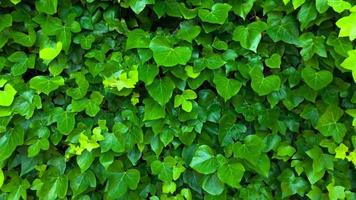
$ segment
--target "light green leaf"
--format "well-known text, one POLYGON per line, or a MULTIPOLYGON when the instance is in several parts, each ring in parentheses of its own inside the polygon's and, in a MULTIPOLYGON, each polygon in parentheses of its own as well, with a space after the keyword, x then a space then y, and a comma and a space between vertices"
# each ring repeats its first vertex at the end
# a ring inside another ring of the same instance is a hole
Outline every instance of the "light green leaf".
POLYGON ((14 98, 17 93, 17 92, 10 83, 7 83, 2 91, 1 89, 0 92, 0 106, 10 106, 14 100, 14 98))
POLYGON ((39 53, 39 57, 44 60, 46 61, 50 61, 57 57, 62 49, 62 42, 57 42, 55 47, 53 49, 52 47, 42 48, 39 53))
POLYGON ((348 57, 341 63, 341 66, 344 68, 352 71, 353 78, 355 83, 356 83, 356 50, 352 50, 347 52, 348 53, 348 57))
POLYGON ((306 84, 314 90, 320 90, 324 88, 332 82, 333 78, 333 77, 332 73, 326 70, 321 70, 317 72, 317 71, 310 67, 305 67, 302 71, 301 75, 306 84))
POLYGON ((356 37, 356 27, 354 23, 355 23, 356 19, 356 12, 352 13, 348 16, 341 18, 336 22, 336 25, 340 28, 339 37, 347 37, 347 35, 352 42, 356 37))
POLYGON ((332 7, 335 12, 339 13, 343 12, 343 11, 351 8, 351 4, 349 2, 342 0, 327 0, 327 4, 331 7, 332 7))
POLYGON ((216 24, 224 24, 224 23, 228 17, 228 14, 232 7, 231 5, 224 3, 217 3, 213 5, 210 10, 201 8, 201 9, 198 10, 198 15, 200 19, 204 22, 206 22, 216 24))

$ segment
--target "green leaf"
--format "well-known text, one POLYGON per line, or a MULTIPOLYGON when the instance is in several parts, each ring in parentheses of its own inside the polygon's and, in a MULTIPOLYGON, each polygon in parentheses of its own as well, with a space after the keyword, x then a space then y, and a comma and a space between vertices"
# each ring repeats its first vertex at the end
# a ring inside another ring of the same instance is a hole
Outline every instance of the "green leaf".
POLYGON ((202 187, 204 190, 205 191, 211 195, 220 195, 224 190, 224 184, 219 180, 218 176, 214 173, 214 174, 206 176, 203 181, 202 186, 202 187))
POLYGON ((299 32, 296 20, 290 15, 284 16, 283 17, 277 14, 272 14, 268 15, 267 23, 268 23, 267 33, 271 39, 275 42, 281 41, 285 42, 289 44, 297 44, 298 40, 299 32))
POLYGON ((129 4, 131 9, 137 14, 141 13, 144 9, 147 4, 155 3, 154 2, 154 0, 129 0, 129 4))
POLYGON ((281 56, 279 54, 275 53, 273 54, 268 58, 265 60, 265 64, 270 68, 280 68, 281 62, 281 56))
POLYGON ((334 186, 334 183, 329 183, 331 184, 327 185, 327 189, 329 193, 328 195, 330 200, 346 199, 345 198, 345 188, 341 186, 334 186))
POLYGON ((344 113, 342 109, 335 105, 330 105, 319 119, 317 124, 317 128, 321 133, 322 135, 327 136, 332 136, 334 140, 338 143, 340 143, 343 139, 347 131, 345 124, 338 122, 341 117, 342 117, 344 113))
POLYGON ((261 21, 257 21, 259 22, 254 22, 249 24, 245 27, 246 26, 240 26, 236 27, 233 33, 233 38, 231 38, 235 41, 239 41, 242 47, 250 50, 256 52, 257 50, 258 45, 262 37, 261 33, 267 29, 267 24, 261 21))
POLYGON ((263 77, 263 75, 259 70, 257 73, 257 70, 253 70, 251 76, 252 80, 251 81, 251 86, 254 91, 260 96, 263 96, 271 93, 271 92, 279 90, 281 84, 281 80, 279 76, 277 75, 272 75, 265 77, 263 77))
POLYGON ((165 78, 157 79, 150 85, 146 87, 150 96, 162 106, 164 106, 171 98, 173 93, 173 89, 175 88, 174 82, 168 77, 163 77, 165 78))
POLYGON ((299 46, 303 48, 300 52, 303 58, 303 60, 307 60, 311 59, 314 55, 315 54, 319 55, 321 57, 327 57, 327 55, 324 43, 325 37, 323 36, 319 36, 315 37, 312 33, 306 33, 300 36, 300 41, 299 46))
POLYGON ((59 88, 59 87, 64 85, 64 79, 60 76, 53 77, 43 76, 34 76, 29 82, 30 87, 31 89, 35 89, 38 93, 44 93, 47 95, 48 95, 53 91, 54 91, 59 88))
POLYGON ((339 37, 349 37, 350 41, 353 41, 356 37, 356 27, 354 24, 354 23, 356 19, 356 12, 352 13, 348 16, 341 18, 336 22, 337 27, 339 27, 340 28, 339 37))
POLYGON ((13 76, 18 76, 24 74, 27 70, 29 68, 34 68, 35 62, 35 55, 30 54, 29 58, 25 53, 21 51, 16 51, 18 52, 15 52, 8 57, 8 60, 14 63, 15 63, 11 68, 11 72, 13 76))
POLYGON ((228 18, 228 14, 232 7, 231 5, 224 3, 217 3, 213 5, 210 10, 201 8, 201 9, 198 10, 198 15, 200 19, 204 22, 206 22, 216 24, 224 24, 227 18, 228 18))
POLYGON ((0 171, 0 188, 1 188, 4 182, 4 174, 1 168, 0 171))
POLYGON ((126 50, 137 48, 148 48, 150 44, 150 36, 148 33, 141 29, 137 29, 133 30, 128 33, 128 37, 126 43, 126 50))
POLYGON ((61 175, 58 170, 54 168, 50 168, 50 169, 46 171, 42 177, 42 181, 43 183, 40 189, 37 193, 37 196, 42 200, 54 200, 58 198, 63 198, 66 196, 68 187, 68 177, 65 175, 61 175))
POLYGON ((344 68, 352 71, 353 78, 355 83, 356 83, 356 66, 355 68, 356 62, 356 50, 352 50, 347 52, 348 54, 348 56, 340 65, 344 68))
POLYGON ((302 6, 298 13, 298 20, 299 20, 301 24, 301 28, 302 30, 310 26, 311 22, 315 20, 317 17, 318 13, 315 7, 315 3, 310 1, 302 6))
POLYGON ((230 99, 237 94, 242 86, 242 84, 241 82, 237 80, 231 79, 226 78, 224 75, 219 74, 215 74, 214 76, 214 80, 213 81, 216 86, 218 94, 224 98, 225 102, 230 99))
POLYGON ((75 123, 75 113, 71 113, 67 111, 62 111, 57 120, 57 129, 63 134, 68 134, 74 129, 75 123))
POLYGON ((77 163, 80 168, 81 172, 82 173, 86 171, 90 166, 94 160, 94 158, 93 154, 87 151, 84 151, 82 154, 77 156, 77 163))
POLYGON ((166 67, 171 67, 180 64, 180 65, 184 65, 190 60, 192 53, 192 49, 189 47, 183 46, 173 47, 173 43, 165 37, 159 36, 155 36, 151 41, 148 47, 152 50, 154 59, 157 64, 166 67))
POLYGON ((157 103, 157 102, 150 98, 145 98, 143 102, 145 106, 144 111, 145 109, 144 116, 144 121, 149 120, 155 120, 166 117, 165 116, 165 111, 164 107, 157 103))
POLYGON ((184 40, 191 43, 193 39, 197 37, 200 33, 201 31, 201 27, 192 23, 188 21, 180 24, 180 28, 177 33, 177 35, 176 35, 178 39, 184 40))
POLYGON ((318 12, 322 14, 323 13, 327 11, 329 7, 328 2, 328 0, 316 0, 315 5, 318 12))
POLYGON ((10 83, 7 83, 2 91, 0 91, 0 106, 9 106, 13 103, 15 95, 17 94, 17 92, 10 83))
POLYGON ((240 186, 240 184, 239 184, 244 174, 245 170, 244 166, 240 163, 236 162, 237 163, 226 163, 219 167, 217 173, 218 176, 220 180, 230 186, 235 188, 239 188, 240 186))
POLYGON ((154 80, 155 78, 159 73, 159 67, 157 65, 153 64, 149 64, 147 65, 139 65, 138 70, 139 79, 143 81, 147 86, 151 84, 154 80))
POLYGON ((58 0, 36 0, 35 4, 36 6, 36 10, 39 10, 37 11, 45 13, 51 15, 52 15, 58 12, 57 11, 58 0))
POLYGON ((5 28, 13 26, 12 25, 12 16, 9 14, 1 14, 0 17, 0 32, 2 32, 5 28))
POLYGON ((326 70, 321 70, 317 72, 317 71, 310 67, 305 67, 302 71, 301 75, 306 84, 314 90, 320 90, 324 88, 332 82, 333 78, 333 77, 332 73, 326 70))
POLYGON ((217 169, 217 161, 214 154, 212 149, 209 146, 205 145, 201 145, 195 152, 191 162, 189 166, 200 173, 205 174, 209 174, 214 173, 217 169))
POLYGON ((115 173, 109 176, 106 189, 107 191, 107 199, 116 199, 123 196, 128 190, 129 189, 133 190, 136 189, 140 180, 140 173, 138 170, 134 169, 130 169, 124 172, 115 173))
POLYGON ((14 128, 16 129, 9 129, 4 133, 2 135, 0 139, 0 161, 3 161, 10 157, 15 150, 17 146, 22 145, 24 141, 24 133, 23 129, 19 128, 14 128))
POLYGON ((54 48, 50 47, 44 48, 40 50, 39 55, 40 58, 46 61, 50 61, 57 57, 62 49, 62 42, 57 42, 55 47, 54 48))
POLYGON ((343 11, 351 8, 351 4, 349 2, 342 0, 327 0, 327 4, 331 7, 332 7, 335 12, 339 13, 343 12, 343 11))
POLYGON ((232 10, 235 14, 239 16, 245 20, 247 15, 248 15, 251 10, 252 10, 254 3, 257 0, 230 0, 229 3, 232 7, 232 10))

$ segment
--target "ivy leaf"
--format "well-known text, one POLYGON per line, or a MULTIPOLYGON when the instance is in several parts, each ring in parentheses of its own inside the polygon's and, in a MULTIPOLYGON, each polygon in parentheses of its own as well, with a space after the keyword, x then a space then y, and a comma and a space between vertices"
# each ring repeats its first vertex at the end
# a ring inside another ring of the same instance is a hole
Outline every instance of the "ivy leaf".
POLYGON ((221 182, 216 174, 212 174, 205 177, 202 184, 202 187, 205 191, 211 195, 215 195, 213 196, 220 195, 224 190, 224 184, 221 182))
POLYGON ((270 68, 280 68, 281 62, 281 56, 279 54, 275 53, 273 54, 268 58, 265 60, 265 64, 270 68))
POLYGON ((55 47, 53 48, 51 47, 47 47, 40 50, 39 55, 40 58, 46 61, 50 61, 57 57, 62 49, 62 42, 57 42, 55 47))
POLYGON ((259 22, 255 22, 248 24, 245 28, 244 26, 240 26, 236 27, 233 33, 233 37, 232 39, 236 41, 239 41, 242 47, 250 50, 256 52, 259 43, 261 39, 261 33, 267 29, 267 24, 261 21, 257 21, 259 22))
POLYGON ((137 29, 133 30, 128 33, 128 37, 126 43, 126 50, 137 48, 148 48, 150 43, 150 37, 148 33, 141 29, 137 29))
POLYGON ((237 188, 239 188, 239 183, 242 178, 245 171, 245 170, 244 166, 240 163, 236 162, 237 163, 228 163, 224 164, 218 168, 217 174, 220 180, 225 183, 232 187, 237 188))
POLYGON ((184 65, 190 60, 192 53, 192 49, 188 47, 184 46, 174 47, 173 46, 172 42, 165 37, 159 36, 155 36, 151 41, 148 47, 152 50, 154 59, 157 64, 160 65, 167 67, 171 67, 179 64, 184 65))
POLYGON ((11 68, 11 72, 13 76, 18 76, 24 74, 27 70, 29 68, 34 68, 35 62, 35 55, 32 55, 32 53, 29 57, 22 51, 19 51, 15 52, 8 57, 8 60, 14 63, 15 63, 11 68))
POLYGON ((214 80, 213 81, 216 86, 218 94, 224 98, 225 102, 232 98, 233 96, 237 94, 242 86, 242 84, 241 82, 237 80, 231 79, 226 78, 224 75, 219 74, 215 74, 214 76, 214 80))
POLYGON ((253 7, 254 3, 257 0, 233 0, 229 1, 229 3, 232 7, 232 11, 237 15, 241 17, 241 18, 245 20, 246 18, 246 17, 253 7))
POLYGON ((205 174, 209 174, 214 173, 217 169, 217 161, 214 154, 212 149, 209 146, 205 145, 201 145, 195 152, 191 162, 189 166, 200 173, 205 174))
POLYGON ((57 120, 57 129, 63 134, 68 134, 74 129, 75 123, 75 113, 71 113, 67 111, 62 111, 57 120))
POLYGON ((17 146, 22 145, 24 141, 24 133, 23 129, 19 128, 13 128, 15 129, 10 129, 5 132, 0 139, 0 161, 3 161, 10 157, 15 150, 17 146))
POLYGON ((172 96, 173 92, 173 90, 175 87, 174 82, 168 77, 163 77, 165 78, 157 79, 150 85, 146 87, 150 96, 162 106, 163 106, 169 101, 172 96))
POLYGON ((347 131, 346 127, 343 123, 339 123, 338 120, 342 117, 344 113, 342 109, 335 105, 330 105, 319 119, 318 123, 317 124, 317 129, 325 136, 332 136, 334 140, 338 143, 340 143, 344 137, 347 131))
POLYGON ((29 82, 30 87, 31 89, 35 89, 38 93, 44 93, 47 95, 48 95, 53 91, 64 85, 64 79, 60 76, 53 77, 43 76, 34 76, 29 82))
POLYGON ((314 90, 320 90, 324 88, 332 82, 333 78, 333 77, 332 73, 326 70, 321 70, 317 72, 317 71, 310 67, 305 67, 302 71, 301 75, 306 84, 314 90))
POLYGON ((140 173, 138 170, 134 169, 130 169, 124 172, 115 173, 109 176, 109 178, 107 184, 107 198, 110 199, 116 199, 124 195, 128 190, 129 189, 133 190, 137 188, 140 178, 140 173))
POLYGON ((143 11, 147 4, 155 3, 154 2, 154 0, 129 0, 129 4, 131 9, 137 14, 139 14, 143 11))
POLYGON ((331 7, 332 7, 335 12, 339 13, 343 12, 343 11, 351 8, 351 4, 349 2, 342 0, 327 0, 327 4, 331 7))
POLYGON ((3 91, 0 91, 0 106, 9 106, 13 103, 15 95, 17 94, 17 92, 10 83, 7 83, 4 88, 3 91))
POLYGON ((325 40, 324 36, 319 36, 315 37, 312 33, 306 33, 300 36, 300 42, 299 47, 300 45, 303 49, 300 52, 303 58, 303 60, 307 60, 311 59, 314 55, 315 54, 319 55, 321 57, 327 57, 326 48, 325 50, 324 40, 325 40))
POLYGON ((145 98, 143 102, 145 106, 144 121, 149 120, 155 120, 166 117, 165 116, 165 110, 163 106, 162 106, 158 103, 152 99, 150 98, 145 98))
POLYGON ((213 5, 210 10, 201 8, 201 9, 198 10, 198 15, 200 19, 204 22, 206 22, 216 24, 224 24, 224 23, 228 17, 228 14, 232 7, 231 5, 224 3, 217 3, 213 5))
POLYGON ((305 4, 301 7, 301 8, 298 13, 298 20, 299 20, 301 24, 301 28, 302 30, 309 26, 310 25, 312 21, 316 19, 318 14, 317 10, 316 10, 314 2, 309 2, 305 4))
POLYGON ((184 40, 191 43, 193 39, 197 37, 200 33, 201 31, 201 27, 192 23, 188 21, 180 24, 180 28, 177 33, 177 35, 176 35, 178 39, 184 40))
POLYGON ((355 83, 356 83, 356 50, 352 50, 347 52, 348 54, 348 56, 340 65, 344 68, 352 71, 353 78, 355 83))
POLYGON ((65 175, 61 175, 57 169, 55 168, 51 168, 45 172, 44 177, 43 175, 41 179, 43 183, 40 189, 37 193, 39 197, 39 199, 43 200, 47 199, 48 200, 54 200, 58 198, 64 198, 66 195, 68 187, 68 177, 65 175))
POLYGON ((57 11, 58 0, 39 0, 35 2, 36 8, 39 12, 42 12, 51 15, 55 14, 57 11))
POLYGON ((251 78, 252 78, 251 82, 251 86, 254 91, 260 96, 263 96, 269 94, 274 91, 276 91, 280 88, 281 82, 281 80, 279 76, 277 75, 272 75, 265 77, 264 78, 262 72, 255 70, 254 69, 251 73, 251 78))
POLYGON ((275 42, 281 41, 285 42, 289 44, 297 44, 298 40, 299 32, 296 20, 290 15, 288 15, 283 17, 277 14, 270 14, 268 15, 267 24, 268 24, 267 33, 271 39, 275 42))
POLYGON ((13 26, 12 25, 12 18, 11 14, 1 14, 0 17, 0 32, 2 32, 5 28, 13 26))
POLYGON ((356 28, 354 25, 354 23, 356 19, 356 12, 352 13, 348 16, 344 17, 340 19, 336 22, 336 25, 340 28, 339 37, 349 37, 350 41, 353 41, 356 37, 356 28))

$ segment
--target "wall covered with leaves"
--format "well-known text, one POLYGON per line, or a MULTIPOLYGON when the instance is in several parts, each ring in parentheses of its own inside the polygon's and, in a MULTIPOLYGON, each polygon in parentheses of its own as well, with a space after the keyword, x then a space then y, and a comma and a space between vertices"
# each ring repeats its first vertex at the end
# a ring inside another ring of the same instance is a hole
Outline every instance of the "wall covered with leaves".
POLYGON ((356 48, 356 1, 331 0, 0 0, 0 199, 41 199, 45 200, 64 199, 87 200, 91 199, 210 200, 241 199, 246 200, 304 199, 319 200, 356 199, 356 48))

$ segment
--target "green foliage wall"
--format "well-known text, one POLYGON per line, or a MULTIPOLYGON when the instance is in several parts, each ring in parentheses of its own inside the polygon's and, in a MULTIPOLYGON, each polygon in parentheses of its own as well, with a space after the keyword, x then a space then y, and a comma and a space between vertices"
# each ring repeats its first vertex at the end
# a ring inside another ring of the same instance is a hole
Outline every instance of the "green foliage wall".
POLYGON ((356 86, 356 0, 98 0, 0 0, 0 199, 71 199, 86 200, 90 199, 211 200, 237 199, 248 200, 303 199, 320 200, 356 200, 356 86))

